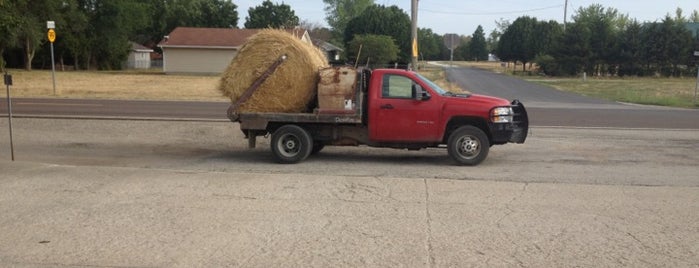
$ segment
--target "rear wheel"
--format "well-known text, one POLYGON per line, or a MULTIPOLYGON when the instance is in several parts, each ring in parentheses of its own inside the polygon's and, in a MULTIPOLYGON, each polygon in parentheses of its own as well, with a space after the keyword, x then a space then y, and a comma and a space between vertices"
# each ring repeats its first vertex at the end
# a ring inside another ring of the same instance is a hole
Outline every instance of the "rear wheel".
POLYGON ((460 165, 466 165, 470 166, 477 165, 483 161, 488 155, 490 144, 488 138, 482 130, 473 126, 465 126, 457 129, 451 134, 448 140, 448 152, 451 158, 460 165))
POLYGON ((285 125, 276 130, 272 135, 271 145, 271 149, 277 161, 277 162, 285 164, 297 163, 306 159, 310 154, 313 147, 313 141, 308 132, 299 126, 293 125, 285 125))

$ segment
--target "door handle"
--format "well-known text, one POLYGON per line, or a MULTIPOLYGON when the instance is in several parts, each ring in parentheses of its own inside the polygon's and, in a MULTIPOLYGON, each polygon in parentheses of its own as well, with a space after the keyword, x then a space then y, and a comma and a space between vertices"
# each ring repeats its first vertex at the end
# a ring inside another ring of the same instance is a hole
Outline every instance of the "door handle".
POLYGON ((390 104, 383 104, 385 105, 381 105, 380 108, 381 109, 394 109, 394 107, 390 104))

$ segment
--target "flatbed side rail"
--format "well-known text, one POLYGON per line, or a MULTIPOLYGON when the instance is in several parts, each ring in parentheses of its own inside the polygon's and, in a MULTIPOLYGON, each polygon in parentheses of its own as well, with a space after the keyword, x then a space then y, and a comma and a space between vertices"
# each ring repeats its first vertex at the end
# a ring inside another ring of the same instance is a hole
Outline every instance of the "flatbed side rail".
POLYGON ((361 115, 354 114, 306 113, 242 113, 238 114, 235 114, 237 120, 230 119, 236 122, 240 122, 242 130, 266 130, 269 123, 272 122, 281 122, 293 124, 295 123, 310 124, 362 124, 361 115))

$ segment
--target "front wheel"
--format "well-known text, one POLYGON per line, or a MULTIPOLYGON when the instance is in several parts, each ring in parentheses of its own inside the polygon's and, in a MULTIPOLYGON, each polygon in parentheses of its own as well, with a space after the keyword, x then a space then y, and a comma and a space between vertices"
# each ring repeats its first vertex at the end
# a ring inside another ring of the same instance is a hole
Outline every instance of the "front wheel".
POLYGON ((297 163, 306 159, 310 154, 313 147, 313 140, 307 131, 300 127, 295 125, 285 125, 276 130, 272 135, 271 145, 271 149, 278 163, 288 164, 297 163))
POLYGON ((448 143, 448 153, 452 159, 456 161, 456 164, 472 166, 477 165, 483 161, 487 156, 489 151, 490 143, 485 133, 479 128, 472 126, 465 126, 457 129, 449 136, 448 143))

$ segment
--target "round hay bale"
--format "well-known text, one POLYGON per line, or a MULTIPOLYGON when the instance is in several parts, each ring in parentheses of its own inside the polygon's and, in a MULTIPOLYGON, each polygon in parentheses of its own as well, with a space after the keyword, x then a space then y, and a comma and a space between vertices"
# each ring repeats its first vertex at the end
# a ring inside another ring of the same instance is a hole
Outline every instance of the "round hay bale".
POLYGON ((281 30, 265 29, 250 37, 222 75, 220 82, 219 90, 234 103, 243 95, 245 91, 277 61, 283 55, 287 56, 286 60, 255 90, 251 97, 237 107, 235 112, 302 112, 306 111, 315 94, 318 78, 318 70, 328 65, 327 60, 322 52, 311 44, 306 43, 289 33, 281 30))

